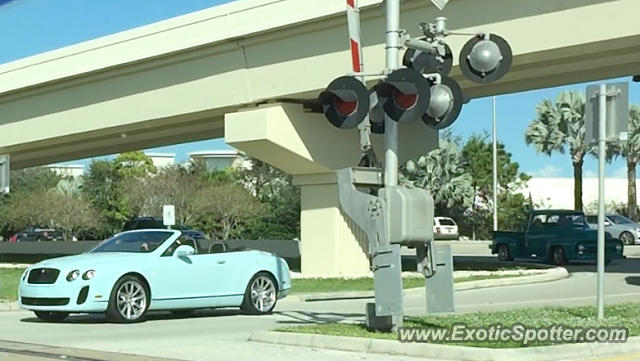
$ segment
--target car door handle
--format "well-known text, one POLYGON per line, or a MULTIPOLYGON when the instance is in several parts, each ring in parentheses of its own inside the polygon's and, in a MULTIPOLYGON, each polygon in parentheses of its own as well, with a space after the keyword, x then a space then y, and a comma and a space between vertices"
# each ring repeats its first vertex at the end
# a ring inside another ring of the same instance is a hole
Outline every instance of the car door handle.
POLYGON ((227 262, 224 260, 219 260, 218 259, 217 264, 224 264, 227 262))

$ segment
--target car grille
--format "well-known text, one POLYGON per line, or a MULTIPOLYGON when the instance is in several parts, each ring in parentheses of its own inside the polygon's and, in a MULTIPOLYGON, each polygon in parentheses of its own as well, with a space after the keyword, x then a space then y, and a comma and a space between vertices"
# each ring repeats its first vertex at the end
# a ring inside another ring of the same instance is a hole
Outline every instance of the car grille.
POLYGON ((60 272, 58 269, 48 268, 37 268, 30 271, 28 278, 28 284, 51 284, 55 283, 58 277, 60 272))
POLYGON ((36 306, 61 306, 69 304, 69 298, 39 298, 25 297, 21 297, 21 301, 23 305, 36 306))

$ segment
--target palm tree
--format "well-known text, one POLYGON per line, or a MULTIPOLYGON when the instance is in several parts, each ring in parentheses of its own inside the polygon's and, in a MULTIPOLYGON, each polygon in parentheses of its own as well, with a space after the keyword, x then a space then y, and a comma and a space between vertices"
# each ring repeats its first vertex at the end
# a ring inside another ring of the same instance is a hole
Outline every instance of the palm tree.
POLYGON ((473 195, 473 191, 471 175, 464 172, 462 154, 460 146, 460 139, 452 136, 451 132, 446 131, 442 134, 439 144, 439 148, 432 150, 428 153, 413 160, 408 161, 400 170, 400 183, 429 190, 434 198, 435 206, 444 209, 450 208, 457 204, 465 207, 470 205, 469 203, 473 195))
POLYGON ((639 212, 637 204, 636 181, 636 168, 640 159, 640 107, 636 105, 631 105, 629 111, 629 125, 627 141, 622 142, 617 144, 613 143, 608 143, 607 156, 608 162, 617 157, 625 157, 627 164, 628 196, 627 207, 628 216, 635 221, 638 221, 639 212))
POLYGON ((579 92, 572 91, 560 93, 555 102, 546 99, 539 103, 536 108, 537 116, 528 127, 525 133, 525 140, 528 145, 533 145, 539 153, 550 155, 555 152, 564 153, 568 150, 571 157, 574 174, 574 206, 576 210, 582 210, 583 206, 582 199, 582 170, 584 159, 590 148, 585 139, 585 95, 579 92))

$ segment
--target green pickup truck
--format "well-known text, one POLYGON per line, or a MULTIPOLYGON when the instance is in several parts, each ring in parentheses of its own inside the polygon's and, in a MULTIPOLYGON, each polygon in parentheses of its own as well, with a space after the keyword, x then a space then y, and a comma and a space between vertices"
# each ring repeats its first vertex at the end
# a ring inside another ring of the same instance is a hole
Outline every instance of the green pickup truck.
MULTIPOLYGON (((497 231, 493 232, 493 240, 490 247, 492 254, 497 254, 500 261, 509 261, 515 258, 541 260, 558 265, 564 264, 568 261, 578 260, 592 261, 596 260, 597 250, 597 231, 590 228, 585 220, 584 212, 565 210, 537 210, 530 213, 524 232, 513 232, 497 231)), ((605 263, 608 264, 612 259, 623 258, 623 243, 605 232, 605 263)))

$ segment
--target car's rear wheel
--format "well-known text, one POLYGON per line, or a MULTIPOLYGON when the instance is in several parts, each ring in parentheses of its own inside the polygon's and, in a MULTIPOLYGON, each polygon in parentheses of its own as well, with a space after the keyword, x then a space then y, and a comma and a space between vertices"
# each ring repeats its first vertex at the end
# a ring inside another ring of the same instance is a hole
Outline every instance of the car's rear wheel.
POLYGON ((556 247, 552 249, 551 259, 554 265, 564 265, 566 262, 564 251, 562 247, 556 247))
POLYGON ((147 311, 149 303, 149 291, 145 283, 139 277, 131 275, 126 275, 119 279, 112 290, 106 314, 113 322, 127 323, 136 322, 141 320, 147 311))
POLYGON ((633 245, 635 242, 633 235, 629 232, 625 231, 620 234, 619 238, 622 243, 626 245, 633 245))
POLYGON ((44 321, 51 322, 60 322, 67 318, 69 314, 70 313, 63 312, 41 311, 34 311, 35 315, 40 319, 44 321))
POLYGON ((247 286, 241 308, 245 313, 258 315, 271 313, 276 304, 277 298, 277 286, 275 281, 271 275, 265 272, 260 272, 252 277, 247 286))
POLYGON ((499 261, 510 261, 513 259, 510 252, 508 245, 502 244, 498 246, 498 248, 497 252, 499 261))

